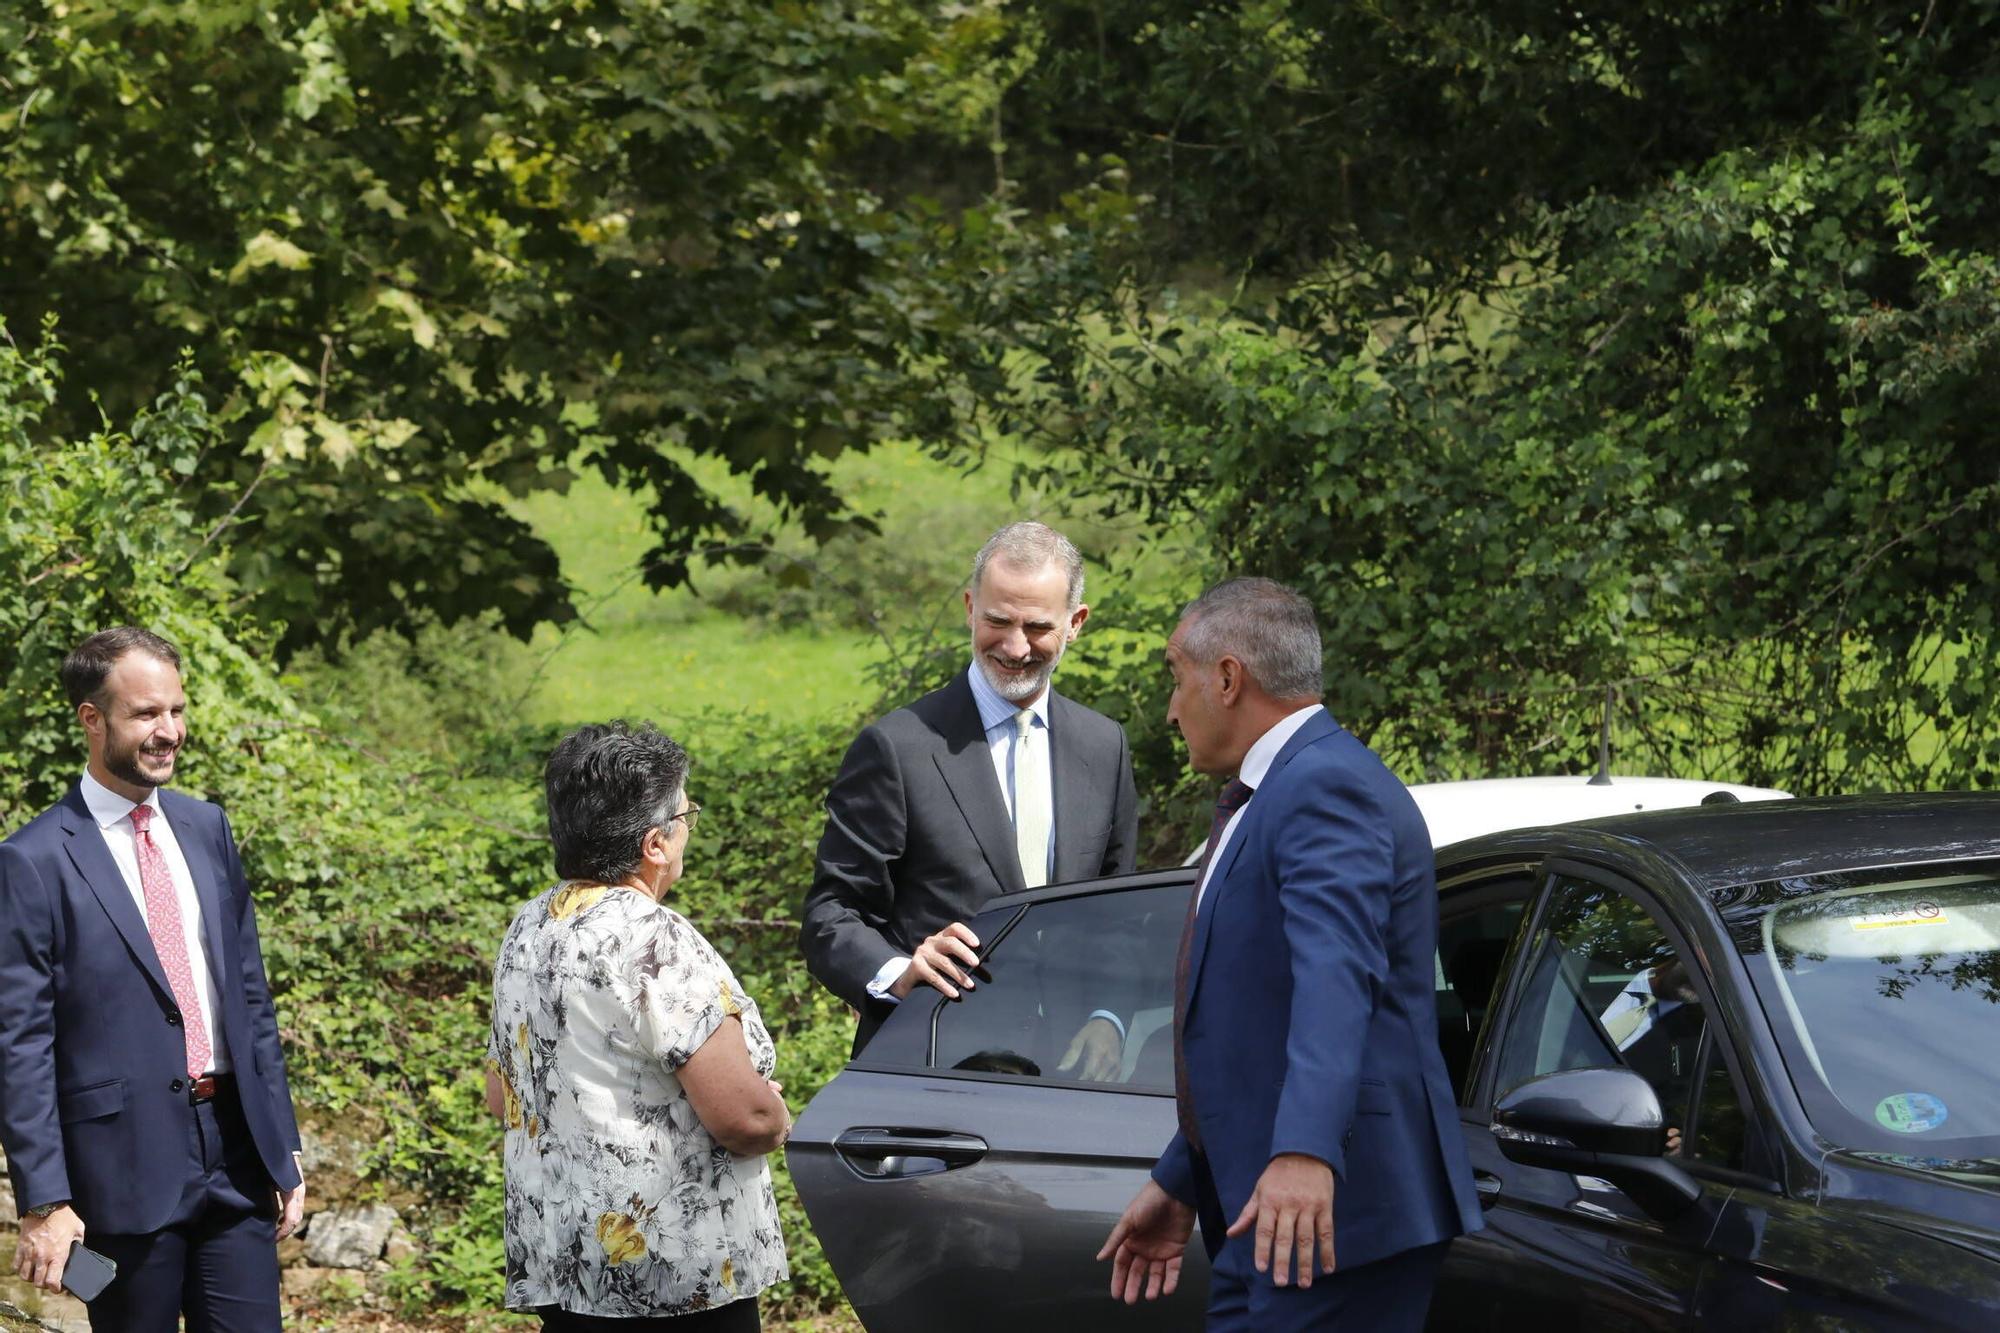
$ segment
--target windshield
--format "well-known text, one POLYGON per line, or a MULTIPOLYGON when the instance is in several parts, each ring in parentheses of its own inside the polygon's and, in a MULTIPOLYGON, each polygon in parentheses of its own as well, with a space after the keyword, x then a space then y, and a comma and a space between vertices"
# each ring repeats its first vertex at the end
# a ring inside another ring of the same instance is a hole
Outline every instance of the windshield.
POLYGON ((1846 1147, 1933 1169, 1976 1172, 2000 1162, 2000 1064, 1991 1055, 2000 1045, 2000 875, 1991 867, 1938 867, 1784 880, 1756 886, 1725 912, 1780 1041, 1792 1080, 1821 1134, 1846 1147))

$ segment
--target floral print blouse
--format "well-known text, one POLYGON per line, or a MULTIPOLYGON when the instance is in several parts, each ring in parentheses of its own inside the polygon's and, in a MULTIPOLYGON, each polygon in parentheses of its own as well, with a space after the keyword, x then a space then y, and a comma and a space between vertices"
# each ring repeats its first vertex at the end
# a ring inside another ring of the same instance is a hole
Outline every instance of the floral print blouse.
POLYGON ((674 1073, 730 1015, 738 1016, 755 1068, 768 1079, 776 1066, 773 1044, 754 1004, 708 941, 680 915, 632 889, 569 880, 539 896, 516 914, 496 961, 489 1067, 500 1077, 505 1105, 506 1306, 516 1310, 552 1305, 575 1313, 620 1317, 689 1313, 750 1296, 789 1276, 768 1165, 763 1157, 737 1157, 717 1144, 702 1125, 674 1073))

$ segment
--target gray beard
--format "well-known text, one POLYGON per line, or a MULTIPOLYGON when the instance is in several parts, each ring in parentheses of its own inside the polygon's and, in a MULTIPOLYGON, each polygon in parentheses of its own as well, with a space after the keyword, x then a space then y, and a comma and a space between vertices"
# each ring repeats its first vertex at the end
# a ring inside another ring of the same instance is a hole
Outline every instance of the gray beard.
POLYGON ((1054 670, 1059 663, 1067 645, 1060 646, 1054 656, 1032 675, 1020 677, 1010 681, 996 679, 989 660, 986 655, 975 652, 975 660, 981 673, 992 688, 1004 699, 1011 703, 1024 704, 1036 698, 1050 684, 1054 670))

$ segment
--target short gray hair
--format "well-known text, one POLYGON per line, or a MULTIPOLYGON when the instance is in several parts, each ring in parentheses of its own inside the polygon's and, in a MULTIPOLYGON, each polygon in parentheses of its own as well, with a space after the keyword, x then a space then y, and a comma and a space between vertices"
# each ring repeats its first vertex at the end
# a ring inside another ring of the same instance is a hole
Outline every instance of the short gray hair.
POLYGON ((1082 558, 1076 547, 1059 532, 1040 522, 1029 520, 1007 524, 992 534, 978 551, 973 564, 970 586, 976 593, 989 563, 996 557, 1018 570, 1037 571, 1052 562, 1061 566, 1067 580, 1067 609, 1073 610, 1082 602, 1085 581, 1082 558))
POLYGON ((545 794, 557 876, 609 884, 622 880, 640 865, 643 841, 650 828, 664 827, 678 808, 690 762, 683 747, 648 723, 635 725, 619 720, 577 728, 558 743, 545 765, 545 794))
POLYGON ((1323 694, 1322 647, 1312 604, 1299 592, 1264 577, 1241 577, 1218 584, 1187 605, 1181 613, 1181 651, 1197 664, 1210 665, 1226 654, 1235 656, 1264 691, 1277 699, 1318 698, 1323 694))

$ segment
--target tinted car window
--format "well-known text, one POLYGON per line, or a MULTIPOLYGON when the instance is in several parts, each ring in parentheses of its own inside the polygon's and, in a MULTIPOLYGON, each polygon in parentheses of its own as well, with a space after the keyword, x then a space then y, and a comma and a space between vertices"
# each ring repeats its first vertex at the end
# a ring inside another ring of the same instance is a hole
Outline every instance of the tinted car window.
POLYGON ((1124 1031, 1122 1056, 1111 1083, 1170 1091, 1173 1083, 1172 1026, 1174 968, 1191 888, 1177 885, 1106 893, 1036 904, 982 959, 991 977, 961 999, 938 1009, 934 1063, 939 1068, 1065 1080, 1076 1078, 1076 1070, 1062 1068, 1076 1036, 1095 1013, 1110 1014, 1124 1031))
POLYGON ((1524 882, 1517 890, 1520 896, 1461 911, 1449 909, 1439 928, 1436 975, 1439 1039, 1454 1091, 1461 1103, 1465 1100, 1466 1082, 1479 1034, 1490 1009, 1508 945, 1519 925, 1528 887, 1524 882))
POLYGON ((2000 1159, 2000 1063, 1968 1056, 1993 1050, 2000 1007, 2000 873, 1986 866, 1943 875, 1934 868, 1778 881, 1757 887, 1725 913, 1776 1032, 1791 1076, 1818 1129, 1843 1146, 1897 1155, 1909 1164, 2000 1159))
POLYGON ((1707 1014, 1685 964, 1659 925, 1634 900, 1610 888, 1566 878, 1553 886, 1546 912, 1523 958, 1526 975, 1521 999, 1502 1034, 1499 1088, 1504 1091, 1542 1074, 1584 1067, 1628 1067, 1643 1075, 1654 1088, 1669 1126, 1677 1136, 1687 1131, 1681 1152, 1695 1151, 1726 1166, 1740 1163, 1744 1119, 1720 1051, 1709 1048, 1707 1014), (1694 1126, 1699 1103, 1703 1126, 1694 1126))
POLYGON ((1707 1055, 1708 1062, 1701 1087, 1692 1136, 1685 1151, 1697 1159, 1736 1169, 1743 1169, 1747 1128, 1746 1117, 1734 1083, 1711 1030, 1707 1055))

